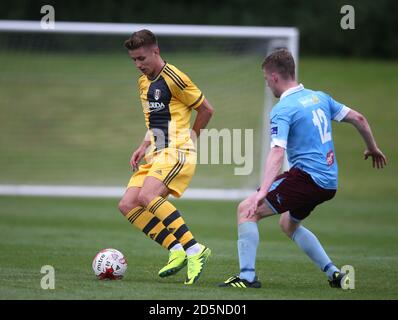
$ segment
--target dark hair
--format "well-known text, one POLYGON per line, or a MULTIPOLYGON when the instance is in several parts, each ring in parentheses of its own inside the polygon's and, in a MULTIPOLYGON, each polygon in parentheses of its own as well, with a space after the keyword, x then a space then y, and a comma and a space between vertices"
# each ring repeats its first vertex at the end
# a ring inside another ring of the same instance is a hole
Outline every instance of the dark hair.
POLYGON ((137 49, 141 47, 151 46, 155 45, 156 47, 158 44, 156 36, 150 31, 146 29, 144 29, 133 33, 130 37, 129 39, 124 42, 124 47, 129 50, 133 50, 137 49))
POLYGON ((272 72, 276 72, 281 75, 283 79, 287 80, 288 79, 295 79, 295 64, 294 59, 291 53, 286 49, 278 49, 267 56, 262 64, 262 69, 268 70, 272 72))

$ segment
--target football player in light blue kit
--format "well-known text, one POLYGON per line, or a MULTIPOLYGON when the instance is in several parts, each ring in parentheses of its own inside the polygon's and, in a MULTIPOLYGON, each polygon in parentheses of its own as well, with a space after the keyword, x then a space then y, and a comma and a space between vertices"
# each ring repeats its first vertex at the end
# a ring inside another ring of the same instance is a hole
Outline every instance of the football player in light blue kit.
POLYGON ((238 207, 238 247, 240 275, 228 278, 220 287, 259 288, 261 284, 256 277, 255 268, 256 253, 259 241, 259 236, 257 224, 260 219, 277 214, 281 214, 279 223, 283 232, 295 242, 298 246, 326 275, 331 286, 338 288, 349 281, 348 275, 343 274, 333 263, 326 253, 316 236, 301 223, 317 205, 334 197, 338 184, 338 171, 331 131, 331 120, 351 123, 358 131, 366 144, 364 158, 372 157, 373 167, 382 168, 386 163, 386 158, 378 147, 366 118, 359 113, 338 102, 323 92, 310 90, 297 83, 295 77, 295 64, 292 55, 285 48, 274 52, 265 59, 262 66, 266 80, 275 97, 281 99, 272 110, 270 118, 271 148, 265 163, 264 179, 258 191, 240 203, 238 207), (278 176, 282 165, 285 152, 286 151, 291 170, 278 176))

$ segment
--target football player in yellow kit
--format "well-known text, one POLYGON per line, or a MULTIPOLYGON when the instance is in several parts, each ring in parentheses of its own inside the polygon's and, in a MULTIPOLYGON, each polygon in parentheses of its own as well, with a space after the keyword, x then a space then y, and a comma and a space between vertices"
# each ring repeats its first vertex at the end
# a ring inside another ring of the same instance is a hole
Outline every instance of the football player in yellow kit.
POLYGON ((211 253, 210 249, 196 241, 176 207, 167 200, 169 194, 179 198, 188 186, 195 172, 196 160, 196 153, 193 141, 199 136, 201 129, 205 128, 213 113, 213 109, 202 93, 186 75, 174 66, 164 61, 161 56, 156 37, 151 31, 145 29, 133 33, 129 39, 125 41, 124 45, 136 66, 143 74, 138 81, 139 90, 146 126, 148 130, 142 143, 133 153, 130 162, 134 172, 128 184, 127 189, 119 204, 119 209, 129 222, 142 231, 169 251, 169 261, 159 272, 159 277, 166 277, 175 274, 187 265, 187 276, 184 284, 193 284, 198 280, 211 253), (190 121, 192 110, 198 112, 191 132, 190 127, 190 121), (144 157, 145 163, 140 166, 139 163, 144 157))

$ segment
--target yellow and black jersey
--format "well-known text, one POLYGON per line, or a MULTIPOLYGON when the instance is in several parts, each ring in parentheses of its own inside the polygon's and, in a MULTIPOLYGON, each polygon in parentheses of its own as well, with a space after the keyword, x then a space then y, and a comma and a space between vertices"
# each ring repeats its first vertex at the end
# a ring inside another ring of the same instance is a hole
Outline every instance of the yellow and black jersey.
POLYGON ((193 142, 190 138, 190 121, 192 109, 196 108, 202 104, 204 97, 202 93, 189 78, 189 77, 174 66, 166 63, 162 70, 154 80, 150 80, 144 75, 139 78, 138 84, 146 125, 151 134, 151 140, 154 151, 158 151, 165 148, 190 149, 194 148, 193 142))

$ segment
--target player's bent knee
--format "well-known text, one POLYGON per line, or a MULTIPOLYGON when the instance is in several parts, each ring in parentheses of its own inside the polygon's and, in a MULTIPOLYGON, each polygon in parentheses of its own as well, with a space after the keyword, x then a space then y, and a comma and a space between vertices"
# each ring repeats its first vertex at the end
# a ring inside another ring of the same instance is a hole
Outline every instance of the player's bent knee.
POLYGON ((237 210, 237 223, 238 225, 246 221, 245 217, 247 216, 247 209, 245 205, 244 201, 243 201, 239 203, 237 210))
POLYGON ((258 222, 261 218, 261 217, 258 212, 256 214, 249 216, 250 202, 246 201, 248 200, 246 199, 239 204, 237 210, 237 223, 238 225, 243 223, 246 222, 258 222))
POLYGON ((141 191, 138 196, 137 199, 138 204, 143 207, 147 207, 154 198, 155 197, 151 195, 141 191))
POLYGON ((135 208, 140 206, 135 198, 132 202, 130 199, 130 201, 126 199, 121 199, 119 203, 119 210, 124 216, 129 213, 129 212, 135 208))
POLYGON ((133 205, 126 201, 122 199, 119 203, 118 207, 120 212, 124 215, 126 215, 134 208, 133 205))
POLYGON ((241 201, 243 202, 240 202, 238 206, 237 211, 238 216, 244 211, 246 206, 245 205, 245 201, 241 201))
POLYGON ((245 222, 258 222, 258 215, 253 215, 249 217, 247 211, 243 211, 239 212, 238 210, 237 220, 237 224, 239 225, 245 222))

